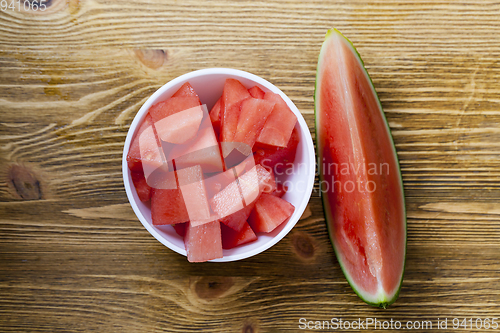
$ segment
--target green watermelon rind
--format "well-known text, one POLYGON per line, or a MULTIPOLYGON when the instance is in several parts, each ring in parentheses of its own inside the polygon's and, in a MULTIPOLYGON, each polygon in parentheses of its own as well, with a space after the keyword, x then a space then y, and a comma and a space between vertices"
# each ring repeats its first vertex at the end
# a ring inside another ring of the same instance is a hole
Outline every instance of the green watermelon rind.
MULTIPOLYGON (((374 307, 386 308, 397 300, 402 286, 405 270, 407 247, 407 218, 403 182, 401 172, 399 167, 398 172, 403 195, 402 199, 403 205, 405 237, 404 254, 403 269, 398 287, 392 298, 388 299, 385 294, 383 298, 376 301, 370 300, 364 295, 358 289, 354 281, 350 277, 341 260, 338 251, 334 245, 333 233, 330 222, 333 218, 331 215, 331 210, 325 196, 321 194, 328 232, 331 243, 340 266, 349 284, 355 293, 366 303, 374 307)), ((351 41, 335 28, 326 31, 325 42, 329 39, 331 35, 335 33, 339 35, 348 42, 354 52, 362 67, 365 74, 370 81, 373 92, 377 100, 378 106, 386 126, 392 146, 395 159, 398 165, 400 165, 392 135, 390 135, 391 131, 377 93, 374 86, 371 78, 365 67, 364 63, 359 53, 351 41)), ((320 65, 323 48, 322 46, 318 59, 318 64, 316 74, 314 97, 315 106, 314 110, 315 114, 315 125, 317 134, 319 128, 318 119, 318 108, 316 95, 318 91, 318 83, 320 75, 320 65)), ((318 169, 322 160, 321 149, 317 147, 318 169)), ((323 181, 323 176, 319 168, 320 180, 323 181)))

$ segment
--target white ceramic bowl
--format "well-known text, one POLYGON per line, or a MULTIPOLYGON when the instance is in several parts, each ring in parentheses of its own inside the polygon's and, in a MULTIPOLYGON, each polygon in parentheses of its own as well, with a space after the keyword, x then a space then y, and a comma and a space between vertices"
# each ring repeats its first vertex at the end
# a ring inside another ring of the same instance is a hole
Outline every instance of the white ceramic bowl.
POLYGON ((278 88, 269 82, 255 75, 240 70, 221 68, 209 68, 188 73, 174 79, 163 86, 152 95, 141 108, 135 117, 129 129, 124 146, 122 165, 124 184, 129 201, 135 213, 146 229, 159 241, 172 250, 186 256, 183 239, 177 234, 172 226, 153 226, 150 207, 140 201, 132 182, 126 159, 132 139, 151 106, 170 97, 186 82, 190 83, 198 94, 202 103, 207 105, 209 111, 222 94, 224 83, 227 78, 235 78, 248 88, 256 85, 265 91, 271 91, 280 95, 297 117, 298 121, 296 126, 300 129, 300 140, 296 154, 292 175, 275 176, 282 182, 290 188, 283 198, 295 206, 295 210, 290 219, 268 234, 259 234, 256 241, 227 250, 223 251, 223 258, 212 260, 214 262, 221 262, 234 261, 247 258, 265 251, 282 239, 295 225, 303 213, 311 196, 315 175, 315 152, 311 136, 306 122, 293 102, 278 88))

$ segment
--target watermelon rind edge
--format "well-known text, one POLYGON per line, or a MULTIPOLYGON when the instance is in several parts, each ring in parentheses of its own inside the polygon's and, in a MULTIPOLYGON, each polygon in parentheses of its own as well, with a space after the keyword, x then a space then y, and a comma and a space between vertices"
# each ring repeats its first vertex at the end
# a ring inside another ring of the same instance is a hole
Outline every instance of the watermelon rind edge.
MULTIPOLYGON (((323 44, 327 41, 332 34, 339 34, 344 40, 348 42, 362 66, 364 72, 370 81, 372 89, 374 93, 386 127, 389 134, 389 138, 393 148, 394 156, 399 167, 398 170, 403 196, 402 195, 404 218, 405 242, 404 251, 403 269, 397 290, 391 298, 388 300, 385 294, 383 298, 376 301, 368 300, 366 296, 359 291, 355 283, 351 279, 341 260, 336 248, 332 246, 340 266, 346 279, 353 290, 363 301, 369 305, 385 309, 396 301, 399 295, 404 277, 405 271, 407 248, 407 217, 403 181, 395 146, 388 122, 371 78, 359 53, 351 41, 335 28, 327 30, 323 44)), ((323 48, 322 47, 318 57, 314 94, 314 107, 316 134, 316 139, 319 127, 318 120, 318 108, 316 95, 318 90, 318 83, 320 64, 323 48)), ((334 218, 330 214, 330 210, 328 202, 319 188, 322 199, 325 218, 330 240, 334 245, 333 233, 329 221, 334 218)), ((320 167, 322 158, 321 151, 318 147, 318 141, 316 140, 317 162, 320 181, 324 180, 322 174, 320 167)))

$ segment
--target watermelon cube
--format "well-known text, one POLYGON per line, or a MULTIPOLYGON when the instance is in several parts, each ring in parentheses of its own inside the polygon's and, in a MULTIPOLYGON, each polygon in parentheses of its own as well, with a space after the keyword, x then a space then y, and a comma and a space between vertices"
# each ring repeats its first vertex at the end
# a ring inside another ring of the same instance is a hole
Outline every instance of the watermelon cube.
POLYGON ((239 185, 244 201, 247 206, 256 201, 257 199, 265 189, 269 191, 273 191, 273 188, 268 188, 272 178, 271 174, 265 169, 260 165, 256 165, 250 170, 246 172, 238 178, 239 185))
POLYGON ((150 200, 151 198, 151 188, 147 183, 143 173, 141 172, 131 172, 131 178, 139 198, 142 202, 146 202, 150 200))
POLYGON ((262 193, 272 193, 276 190, 277 186, 273 170, 268 170, 263 167, 259 164, 256 165, 256 170, 258 174, 262 193))
POLYGON ((176 170, 196 165, 200 165, 205 173, 221 172, 223 169, 222 159, 218 142, 213 129, 209 118, 207 117, 202 123, 199 131, 194 140, 182 145, 177 145, 174 147, 167 153, 168 159, 174 161, 176 170))
POLYGON ((159 137, 162 141, 177 144, 182 144, 194 138, 198 131, 201 123, 204 116, 204 112, 202 106, 196 106, 170 115, 155 122, 155 127, 159 137))
POLYGON ((173 227, 177 234, 184 238, 184 237, 186 233, 187 225, 190 223, 188 222, 184 222, 182 223, 178 223, 173 225, 173 227))
POLYGON ((240 111, 241 102, 245 99, 251 97, 248 91, 237 79, 227 79, 224 86, 221 101, 221 134, 220 132, 221 142, 232 142, 237 128, 240 111))
MULTIPOLYGON (((212 208, 218 215, 221 222, 235 230, 240 231, 249 216, 254 204, 265 189, 268 190, 273 190, 270 185, 271 180, 274 182, 271 174, 260 165, 257 165, 244 173, 222 191, 213 197, 212 208), (224 196, 228 196, 229 190, 233 190, 235 197, 231 199, 241 198, 242 202, 231 202, 224 196), (224 210, 231 204, 232 210, 224 210), (236 194, 235 188, 239 190, 236 194)), ((225 171, 227 172, 235 170, 236 168, 225 171)))
POLYGON ((224 166, 226 170, 234 167, 238 166, 238 171, 248 170, 247 167, 253 167, 255 165, 253 157, 253 152, 251 148, 247 144, 239 142, 221 142, 220 145, 224 158, 224 166), (247 162, 251 162, 251 166, 247 162), (246 164, 243 164, 244 160, 246 164))
POLYGON ((281 198, 288 190, 288 187, 283 185, 282 183, 276 183, 276 189, 270 193, 271 195, 276 196, 281 198))
POLYGON ((223 224, 220 225, 221 229, 222 241, 222 245, 223 249, 230 249, 240 245, 248 243, 253 241, 258 238, 246 221, 243 226, 239 232, 232 229, 223 224))
POLYGON ((189 223, 187 224, 186 233, 184 239, 185 246, 187 253, 187 258, 189 262, 202 262, 223 257, 223 253, 220 224, 217 220, 212 222, 207 223, 197 226, 193 226, 189 223))
POLYGON ((247 206, 240 210, 228 216, 224 217, 219 220, 221 222, 228 227, 238 232, 240 232, 246 223, 247 219, 249 218, 250 214, 254 207, 254 203, 252 203, 248 206, 247 206))
POLYGON ((263 193, 256 202, 254 209, 250 215, 248 221, 254 232, 270 232, 283 223, 288 220, 295 210, 295 207, 284 199, 268 194, 263 193))
POLYGON ((178 90, 178 91, 173 94, 172 97, 194 97, 199 98, 198 94, 196 92, 189 82, 185 82, 178 90))
POLYGON ((149 185, 152 186, 149 178, 155 171, 164 170, 166 173, 169 170, 161 145, 158 139, 153 126, 150 126, 145 129, 142 132, 138 137, 139 150, 140 154, 140 158, 144 175, 149 185))
POLYGON ((230 169, 220 173, 205 175, 205 180, 204 180, 208 198, 211 199, 225 188, 231 183, 235 181, 236 177, 234 169, 230 169))
POLYGON ((243 202, 243 198, 241 196, 237 181, 233 181, 222 190, 211 198, 210 205, 213 211, 219 219, 230 215, 244 208, 243 202))
POLYGON ((194 226, 205 223, 210 221, 211 214, 207 198, 207 193, 205 188, 203 172, 201 166, 198 165, 182 169, 177 171, 178 182, 191 224, 194 226))
POLYGON ((185 96, 181 97, 172 97, 164 101, 159 102, 150 107, 149 112, 151 115, 153 122, 155 123, 164 118, 174 114, 178 112, 192 108, 200 105, 199 97, 194 97, 190 96, 186 97, 185 96))
POLYGON ((189 221, 189 215, 181 192, 179 188, 173 189, 158 189, 152 188, 151 205, 151 213, 153 225, 160 225, 175 224, 189 221))
POLYGON ((211 110, 209 114, 211 119, 213 128, 216 133, 220 133, 220 125, 221 121, 220 117, 221 103, 221 98, 219 98, 211 110))
POLYGON ((257 142, 273 146, 286 147, 291 135, 297 121, 297 117, 295 115, 289 108, 285 101, 277 94, 270 92, 266 92, 264 99, 275 103, 273 109, 257 139, 257 142))
POLYGON ((265 93, 264 91, 257 86, 254 86, 248 90, 250 94, 253 98, 264 99, 265 93))
POLYGON ((293 167, 293 163, 295 159, 296 150, 299 142, 299 132, 295 127, 288 143, 285 148, 268 146, 255 146, 254 149, 255 153, 254 154, 255 163, 263 166, 269 170, 273 170, 278 175, 285 173, 289 168, 293 167))
POLYGON ((274 106, 274 102, 270 102, 263 99, 258 99, 249 97, 241 102, 240 113, 236 130, 233 141, 247 144, 251 148, 253 147, 267 120, 274 106))
MULTIPOLYGON (((141 151, 140 148, 139 138, 144 131, 151 128, 153 124, 152 119, 150 114, 148 113, 132 141, 127 156, 127 162, 129 169, 133 172, 143 172, 141 151)), ((151 140, 152 147, 159 146, 159 142, 155 140, 151 140)), ((150 134, 154 132, 150 132, 150 134)))
POLYGON ((264 183, 267 183, 270 177, 270 173, 260 165, 257 165, 252 168, 239 177, 238 176, 238 181, 245 205, 247 206, 254 202, 260 195, 264 189, 264 183), (261 168, 263 176, 259 178, 259 172, 256 171, 261 168))

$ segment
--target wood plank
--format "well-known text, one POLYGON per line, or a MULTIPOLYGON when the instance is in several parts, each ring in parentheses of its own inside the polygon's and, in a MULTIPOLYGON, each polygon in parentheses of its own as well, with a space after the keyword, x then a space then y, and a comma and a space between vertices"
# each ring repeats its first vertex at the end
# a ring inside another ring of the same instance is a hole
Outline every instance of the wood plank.
POLYGON ((153 1, 49 0, 47 11, 0 10, 0 330, 4 332, 80 331, 231 332, 299 332, 299 318, 315 321, 366 319, 413 321, 431 320, 434 326, 426 331, 437 331, 437 318, 454 318, 499 318, 500 172, 500 80, 500 4, 496 1, 398 1, 394 0, 318 1, 279 0, 267 1, 153 1), (318 190, 318 178, 306 213, 287 237, 264 253, 239 262, 189 264, 185 258, 165 248, 144 229, 131 210, 123 188, 121 165, 123 143, 132 119, 146 99, 163 84, 185 72, 208 67, 228 67, 250 71, 277 85, 294 101, 303 114, 314 138, 314 86, 317 57, 326 30, 335 25, 357 46, 379 94, 399 156, 405 190, 408 220, 408 242, 405 278, 399 300, 386 311, 365 305, 349 287, 336 260, 328 237, 318 190))

